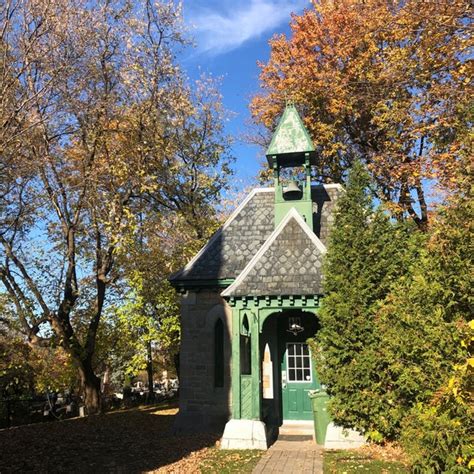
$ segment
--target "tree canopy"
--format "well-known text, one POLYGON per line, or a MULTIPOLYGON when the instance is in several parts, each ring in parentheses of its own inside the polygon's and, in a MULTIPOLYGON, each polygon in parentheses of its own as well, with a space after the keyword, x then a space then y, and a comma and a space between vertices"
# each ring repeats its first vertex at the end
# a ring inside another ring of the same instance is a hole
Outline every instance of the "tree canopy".
POLYGON ((185 44, 180 5, 173 2, 120 2, 72 0, 62 2, 9 0, 0 5, 0 86, 1 90, 0 151, 0 168, 3 172, 0 185, 0 280, 13 305, 22 330, 30 344, 59 345, 70 355, 79 372, 87 406, 92 413, 100 408, 99 381, 94 372, 94 358, 99 327, 104 308, 119 292, 118 284, 125 280, 125 259, 133 256, 129 247, 135 242, 141 219, 152 217, 161 232, 160 246, 163 254, 172 253, 168 238, 174 222, 187 222, 180 227, 191 238, 205 236, 202 223, 213 218, 213 201, 226 185, 231 160, 222 124, 223 111, 216 88, 205 79, 191 86, 177 64, 176 55, 185 44))
POLYGON ((429 190, 433 180, 446 191, 455 186, 455 174, 462 163, 460 157, 469 155, 472 149, 469 132, 472 121, 472 79, 469 66, 469 49, 472 44, 472 5, 470 1, 429 2, 421 0, 395 1, 322 0, 312 2, 312 7, 300 15, 292 15, 291 36, 277 35, 270 41, 271 53, 269 61, 261 64, 260 84, 263 91, 255 96, 250 104, 255 123, 271 132, 287 100, 293 100, 301 110, 318 151, 318 162, 315 168, 316 178, 324 182, 341 182, 347 178, 347 171, 356 159, 364 160, 375 183, 377 196, 392 205, 394 212, 409 214, 422 228, 427 223, 429 215, 429 190))

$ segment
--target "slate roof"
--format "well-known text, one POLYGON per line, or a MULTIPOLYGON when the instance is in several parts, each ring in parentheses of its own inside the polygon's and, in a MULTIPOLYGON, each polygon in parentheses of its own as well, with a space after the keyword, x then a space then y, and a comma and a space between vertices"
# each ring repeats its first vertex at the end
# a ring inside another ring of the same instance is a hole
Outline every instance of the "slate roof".
MULTIPOLYGON (((274 231, 274 188, 259 188, 254 189, 201 250, 184 268, 170 277, 171 284, 190 284, 199 286, 199 282, 206 280, 211 281, 227 279, 236 279, 269 238, 274 231)), ((322 243, 326 246, 330 228, 333 222, 335 201, 343 189, 340 185, 319 185, 312 188, 314 235, 319 238, 322 243)), ((299 244, 304 249, 308 242, 302 238, 299 244)), ((308 256, 310 261, 315 257, 308 256)), ((299 282, 306 282, 302 278, 299 282)))
POLYGON ((274 196, 274 188, 258 188, 253 190, 229 218, 222 228, 218 230, 203 248, 183 269, 171 276, 170 281, 235 279, 267 239, 274 229, 274 216, 273 212, 274 196))
POLYGON ((322 259, 326 248, 293 207, 238 277, 234 283, 223 292, 221 296, 264 296, 293 295, 311 295, 322 294, 322 259))

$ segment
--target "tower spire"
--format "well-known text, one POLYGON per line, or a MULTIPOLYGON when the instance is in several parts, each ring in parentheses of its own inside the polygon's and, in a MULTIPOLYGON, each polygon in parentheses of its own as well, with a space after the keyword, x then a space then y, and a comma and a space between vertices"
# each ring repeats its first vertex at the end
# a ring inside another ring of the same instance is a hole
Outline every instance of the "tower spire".
POLYGON ((267 150, 266 155, 269 165, 273 169, 275 185, 275 226, 279 223, 291 208, 295 208, 312 228, 311 172, 311 165, 315 163, 315 148, 311 138, 296 108, 291 100, 286 99, 286 106, 267 150), (303 168, 304 174, 304 179, 300 179, 293 173, 295 179, 291 182, 286 182, 282 175, 282 170, 286 168, 299 168, 303 168))

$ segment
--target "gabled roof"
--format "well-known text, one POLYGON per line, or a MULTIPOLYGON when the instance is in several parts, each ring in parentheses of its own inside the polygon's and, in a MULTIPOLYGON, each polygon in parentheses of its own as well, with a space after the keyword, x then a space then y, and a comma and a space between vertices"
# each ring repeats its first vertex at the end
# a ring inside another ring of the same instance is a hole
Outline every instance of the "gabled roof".
POLYGON ((222 292, 222 296, 267 296, 290 295, 313 295, 322 294, 322 257, 326 251, 325 247, 296 210, 292 208, 259 250, 246 266, 232 285, 222 292))
POLYGON ((313 142, 294 105, 291 104, 286 106, 272 139, 269 147, 266 153, 267 157, 279 155, 309 153, 315 151, 313 142))
MULTIPOLYGON (((191 261, 182 269, 171 276, 170 281, 173 285, 191 286, 195 287, 214 286, 216 281, 220 281, 217 286, 226 286, 238 276, 267 240, 274 230, 274 188, 259 188, 253 190, 231 215, 225 223, 213 236, 191 261)), ((313 216, 314 232, 324 245, 326 244, 333 221, 336 201, 343 190, 340 184, 312 185, 313 216)))
POLYGON ((176 282, 235 279, 272 232, 274 228, 274 215, 273 211, 274 195, 274 188, 258 188, 253 190, 231 215, 225 223, 211 238, 195 257, 181 270, 170 276, 170 283, 176 282))

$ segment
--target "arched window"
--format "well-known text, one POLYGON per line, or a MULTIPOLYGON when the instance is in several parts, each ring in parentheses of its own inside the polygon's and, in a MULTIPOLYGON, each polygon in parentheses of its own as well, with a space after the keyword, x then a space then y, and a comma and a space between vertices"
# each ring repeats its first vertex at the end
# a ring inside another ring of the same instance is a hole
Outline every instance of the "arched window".
POLYGON ((273 399, 273 366, 271 352, 270 347, 268 343, 266 343, 264 350, 262 365, 262 391, 264 399, 273 399))
POLYGON ((241 375, 251 375, 251 353, 250 332, 248 319, 246 314, 244 317, 242 323, 240 339, 240 359, 241 375))
POLYGON ((214 329, 214 387, 224 387, 224 326, 221 318, 218 318, 215 324, 214 329))

